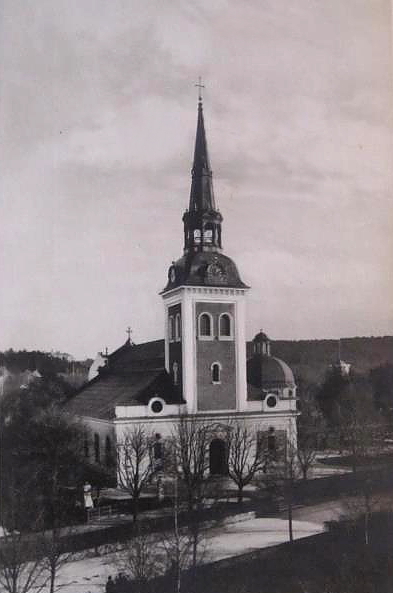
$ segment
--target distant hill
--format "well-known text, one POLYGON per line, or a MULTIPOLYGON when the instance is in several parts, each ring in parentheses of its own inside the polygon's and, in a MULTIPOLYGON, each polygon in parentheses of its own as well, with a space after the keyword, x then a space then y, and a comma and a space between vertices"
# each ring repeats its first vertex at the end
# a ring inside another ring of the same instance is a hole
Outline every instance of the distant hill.
MULTIPOLYGON (((319 383, 323 380, 328 366, 338 358, 338 340, 301 340, 297 341, 279 340, 270 342, 272 355, 282 359, 289 364, 296 376, 299 376, 306 380, 319 383)), ((353 371, 359 374, 368 374, 371 369, 387 363, 393 363, 393 336, 386 336, 382 337, 358 337, 341 339, 341 359, 352 364, 353 371)))
POLYGON ((70 385, 76 388, 83 384, 87 379, 88 373, 92 360, 78 361, 73 360, 71 356, 66 353, 51 353, 39 351, 16 351, 10 349, 4 352, 0 352, 0 396, 19 388, 23 385, 30 382, 32 376, 37 373, 42 377, 59 376, 70 385))

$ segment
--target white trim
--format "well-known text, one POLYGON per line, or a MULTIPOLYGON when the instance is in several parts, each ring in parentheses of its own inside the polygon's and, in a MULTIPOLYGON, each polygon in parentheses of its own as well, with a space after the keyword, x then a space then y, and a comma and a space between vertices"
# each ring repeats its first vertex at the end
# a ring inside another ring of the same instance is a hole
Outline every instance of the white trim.
POLYGON ((223 296, 228 295, 232 296, 236 295, 244 295, 249 289, 249 287, 240 288, 228 287, 207 287, 184 285, 182 285, 160 293, 162 297, 166 299, 170 296, 172 297, 176 295, 177 292, 185 291, 199 294, 218 295, 223 296))
POLYGON ((165 413, 165 401, 161 398, 157 396, 153 396, 149 401, 148 406, 149 415, 156 416, 157 416, 161 415, 165 413), (154 412, 152 408, 152 407, 156 401, 157 402, 161 403, 162 407, 161 411, 159 412, 154 412))
POLYGON ((219 315, 218 320, 218 339, 221 341, 233 341, 234 337, 234 320, 232 315, 228 312, 224 312, 219 315), (221 318, 226 315, 229 319, 230 327, 230 331, 229 335, 221 334, 221 318))
POLYGON ((210 341, 214 339, 214 329, 213 318, 212 314, 206 311, 202 311, 198 316, 198 339, 202 341, 210 341), (201 333, 201 319, 203 315, 207 315, 209 317, 210 321, 210 334, 205 335, 201 333))
POLYGON ((279 399, 275 393, 268 393, 264 399, 263 401, 264 405, 264 408, 268 411, 275 409, 277 407, 279 399), (270 400, 271 398, 275 401, 274 405, 270 406, 269 406, 267 402, 269 398, 270 400))

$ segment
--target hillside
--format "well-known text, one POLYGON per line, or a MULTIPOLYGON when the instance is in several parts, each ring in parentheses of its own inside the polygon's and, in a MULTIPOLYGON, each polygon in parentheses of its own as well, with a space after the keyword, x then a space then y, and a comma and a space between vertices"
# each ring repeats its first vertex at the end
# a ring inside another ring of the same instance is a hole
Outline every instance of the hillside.
MULTIPOLYGON (((272 355, 281 358, 289 364, 296 375, 313 382, 321 382, 329 365, 338 358, 338 340, 326 340, 303 340, 295 341, 283 340, 271 341, 271 347, 272 355)), ((393 363, 393 336, 386 336, 382 337, 358 337, 341 339, 341 359, 352 364, 353 371, 359 374, 368 374, 371 369, 386 363, 393 363)))

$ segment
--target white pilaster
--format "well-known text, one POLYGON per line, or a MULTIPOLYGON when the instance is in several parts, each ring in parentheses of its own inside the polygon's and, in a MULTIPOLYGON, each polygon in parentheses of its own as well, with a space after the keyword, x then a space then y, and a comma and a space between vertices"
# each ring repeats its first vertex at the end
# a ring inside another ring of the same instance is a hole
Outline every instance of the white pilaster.
POLYGON ((237 399, 237 409, 244 412, 247 408, 247 388, 246 347, 246 343, 245 326, 246 318, 245 293, 237 297, 236 304, 236 353, 237 383, 236 387, 237 399))
POLYGON ((184 289, 182 296, 182 356, 183 378, 183 395, 187 403, 187 407, 188 413, 195 413, 197 408, 195 382, 196 367, 195 362, 195 340, 196 338, 194 316, 194 304, 192 294, 184 289))

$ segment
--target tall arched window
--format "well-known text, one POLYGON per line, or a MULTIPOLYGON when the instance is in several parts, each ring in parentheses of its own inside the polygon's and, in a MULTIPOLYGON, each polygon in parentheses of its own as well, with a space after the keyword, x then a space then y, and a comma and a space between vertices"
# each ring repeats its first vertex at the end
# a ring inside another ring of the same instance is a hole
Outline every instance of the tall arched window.
POLYGON ((98 463, 100 462, 100 439, 98 434, 96 432, 94 435, 94 448, 95 462, 98 463))
POLYGON ((207 313, 202 313, 199 317, 199 336, 203 338, 204 337, 211 337, 212 335, 213 324, 211 315, 207 313))
POLYGON ((113 461, 112 454, 112 445, 111 440, 109 436, 106 436, 105 445, 105 462, 107 466, 111 466, 113 461))
POLYGON ((174 385, 178 385, 179 379, 179 375, 178 377, 179 371, 179 366, 177 362, 174 362, 173 365, 172 370, 173 368, 173 381, 174 385))
POLYGON ((173 316, 170 316, 168 320, 168 327, 169 341, 174 341, 175 333, 175 329, 174 320, 173 316))
POLYGON ((211 367, 211 372, 212 382, 215 383, 220 383, 221 381, 221 367, 220 363, 216 362, 217 363, 213 363, 211 367))
POLYGON ((84 455, 87 460, 89 457, 89 440, 87 435, 85 435, 84 438, 84 455))
POLYGON ((267 443, 268 452, 271 456, 276 454, 276 438, 275 431, 274 427, 270 427, 268 432, 267 443))
POLYGON ((231 337, 232 333, 232 321, 230 316, 226 313, 220 315, 219 322, 219 332, 220 338, 227 338, 231 337))
POLYGON ((175 319, 175 339, 176 341, 180 341, 181 337, 181 317, 179 313, 177 313, 175 319))

